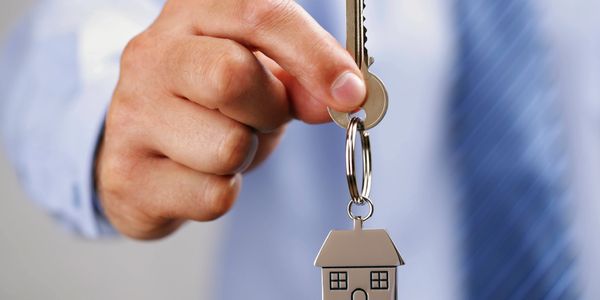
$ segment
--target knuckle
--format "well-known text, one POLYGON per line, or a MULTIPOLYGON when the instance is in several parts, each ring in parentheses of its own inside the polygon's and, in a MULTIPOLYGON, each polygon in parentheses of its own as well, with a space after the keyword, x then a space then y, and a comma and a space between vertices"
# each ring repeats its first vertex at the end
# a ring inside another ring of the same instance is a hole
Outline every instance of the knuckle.
POLYGON ((232 207, 237 197, 240 188, 239 179, 239 175, 230 176, 218 177, 218 180, 207 189, 207 194, 205 198, 206 202, 206 207, 204 213, 205 217, 202 218, 208 221, 217 219, 227 213, 232 207))
POLYGON ((156 36, 152 31, 148 30, 136 36, 127 43, 121 57, 121 71, 126 73, 130 71, 134 74, 147 67, 156 61, 155 54, 154 56, 155 49, 159 43, 156 42, 156 36))
POLYGON ((116 105, 116 107, 111 107, 110 111, 106 119, 104 135, 102 144, 98 154, 98 169, 99 179, 102 190, 112 195, 118 196, 128 191, 129 183, 135 182, 135 167, 139 158, 135 153, 135 148, 132 144, 137 138, 138 125, 135 125, 136 121, 131 119, 131 110, 128 105, 116 105))
POLYGON ((240 45, 228 41, 227 51, 223 51, 215 62, 214 74, 213 79, 216 92, 219 97, 219 103, 214 106, 221 107, 226 106, 237 100, 248 91, 252 87, 254 75, 260 70, 254 56, 240 45))
POLYGON ((270 27, 286 19, 291 14, 294 12, 294 1, 290 0, 264 0, 260 1, 247 1, 247 4, 244 10, 245 21, 247 25, 247 30, 254 32, 260 31, 264 28, 270 27))
POLYGON ((218 160, 220 167, 221 174, 233 174, 243 169, 252 159, 256 151, 257 143, 257 137, 249 127, 237 125, 229 129, 227 133, 221 142, 218 151, 218 160))
POLYGON ((114 98, 106 118, 105 127, 105 135, 109 136, 113 139, 117 139, 125 144, 135 135, 136 129, 139 125, 141 114, 139 113, 140 109, 135 97, 128 97, 123 95, 119 95, 114 98), (123 140, 119 139, 124 136, 123 140))
POLYGON ((147 214, 139 210, 128 208, 130 209, 122 209, 119 216, 112 215, 110 219, 112 225, 122 234, 128 237, 136 240, 147 241, 159 239, 165 237, 179 228, 182 222, 176 219, 156 218, 149 217, 147 214))
POLYGON ((142 33, 128 42, 122 54, 121 60, 121 64, 123 68, 128 68, 138 66, 147 44, 145 36, 142 33))
POLYGON ((118 155, 109 152, 102 154, 98 166, 98 189, 102 198, 106 200, 115 199, 127 199, 126 195, 128 190, 128 183, 131 183, 134 176, 133 164, 128 156, 118 155))

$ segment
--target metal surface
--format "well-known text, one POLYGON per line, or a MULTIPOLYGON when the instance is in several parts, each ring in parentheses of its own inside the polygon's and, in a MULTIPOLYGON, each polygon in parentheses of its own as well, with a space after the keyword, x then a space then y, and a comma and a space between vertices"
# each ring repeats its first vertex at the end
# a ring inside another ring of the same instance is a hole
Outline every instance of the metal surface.
MULTIPOLYGON (((365 46, 367 40, 366 33, 366 29, 364 25, 365 18, 363 13, 365 7, 364 0, 347 0, 346 12, 347 14, 347 49, 354 59, 357 65, 361 71, 365 80, 367 88, 367 96, 362 108, 365 112, 366 116, 365 120, 365 129, 371 129, 381 122, 387 112, 389 100, 388 94, 384 84, 378 77, 369 72, 369 68, 374 61, 374 58, 370 57, 365 46)), ((340 127, 347 128, 351 117, 350 113, 341 112, 328 108, 329 113, 331 117, 340 127)))
MULTIPOLYGON (((370 129, 378 125, 382 121, 386 114, 388 109, 388 93, 382 81, 375 75, 371 73, 366 73, 367 82, 366 80, 368 94, 367 99, 361 108, 365 111, 366 116, 364 122, 366 130, 370 129)), ((347 128, 352 117, 352 114, 338 111, 328 108, 329 113, 334 122, 343 128, 347 128)))
POLYGON ((346 300, 359 295, 367 299, 390 300, 397 300, 397 267, 404 265, 405 263, 387 232, 381 229, 363 229, 363 221, 358 218, 354 218, 354 230, 334 230, 329 233, 315 260, 315 266, 322 267, 322 300, 346 300))
POLYGON ((363 12, 365 0, 347 0, 347 12, 348 34, 347 47, 360 69, 366 81, 368 93, 366 101, 362 107, 366 115, 365 120, 351 114, 338 112, 328 109, 332 119, 340 126, 347 129, 345 149, 346 167, 346 177, 351 198, 347 207, 347 214, 354 223, 354 230, 346 231, 331 231, 324 243, 315 261, 315 265, 322 268, 323 300, 339 300, 343 299, 362 300, 372 299, 389 300, 397 300, 397 267, 405 264, 391 239, 385 230, 363 230, 363 223, 371 218, 374 212, 373 202, 369 198, 371 189, 372 173, 371 149, 370 138, 367 130, 377 125, 384 117, 388 107, 388 94, 382 81, 367 70, 374 60, 369 56, 365 47, 366 38, 363 12), (359 190, 356 176, 355 151, 357 134, 360 134, 363 170, 362 189, 359 190), (358 206, 367 206, 368 210, 364 216, 353 211, 358 206))
POLYGON ((364 0, 347 0, 346 3, 347 37, 346 44, 347 49, 361 70, 363 69, 361 64, 365 62, 365 55, 366 31, 364 23, 365 19, 363 11, 364 11, 365 5, 364 0))
POLYGON ((357 202, 351 201, 349 202, 347 210, 348 215, 351 219, 355 221, 360 220, 358 221, 364 222, 368 220, 373 216, 374 210, 374 206, 370 199, 365 197, 364 197, 360 200, 364 201, 360 204, 355 203, 357 202), (362 206, 367 205, 369 209, 369 210, 366 216, 362 216, 356 215, 353 212, 353 208, 355 205, 362 206))
POLYGON ((372 176, 372 170, 371 151, 370 140, 368 132, 365 130, 363 121, 357 117, 353 117, 348 127, 346 135, 346 176, 352 203, 362 205, 370 195, 372 176), (356 136, 358 132, 360 134, 361 140, 363 168, 362 185, 362 191, 359 192, 356 176, 355 157, 355 152, 356 136))

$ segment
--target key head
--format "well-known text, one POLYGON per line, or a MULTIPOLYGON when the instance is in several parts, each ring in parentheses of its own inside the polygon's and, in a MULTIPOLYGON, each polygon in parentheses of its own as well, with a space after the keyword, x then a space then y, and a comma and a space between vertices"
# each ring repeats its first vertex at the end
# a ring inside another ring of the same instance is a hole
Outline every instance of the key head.
MULTIPOLYGON (((387 89, 382 81, 375 75, 367 71, 366 76, 366 82, 368 94, 365 102, 362 107, 365 112, 366 116, 364 121, 365 129, 371 129, 380 123, 383 119, 387 111, 389 102, 387 89)), ((328 107, 329 114, 336 124, 345 129, 348 127, 351 117, 351 113, 338 112, 328 107)))

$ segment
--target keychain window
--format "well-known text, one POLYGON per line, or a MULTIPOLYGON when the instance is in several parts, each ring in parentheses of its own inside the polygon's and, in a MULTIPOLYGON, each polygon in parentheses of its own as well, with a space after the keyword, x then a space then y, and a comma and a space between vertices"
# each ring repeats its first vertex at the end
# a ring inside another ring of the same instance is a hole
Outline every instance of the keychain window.
POLYGON ((347 272, 331 272, 330 275, 330 289, 333 290, 347 290, 348 286, 347 284, 348 278, 347 272))
POLYGON ((388 272, 386 271, 375 271, 371 272, 371 289, 378 290, 384 290, 388 289, 388 272))

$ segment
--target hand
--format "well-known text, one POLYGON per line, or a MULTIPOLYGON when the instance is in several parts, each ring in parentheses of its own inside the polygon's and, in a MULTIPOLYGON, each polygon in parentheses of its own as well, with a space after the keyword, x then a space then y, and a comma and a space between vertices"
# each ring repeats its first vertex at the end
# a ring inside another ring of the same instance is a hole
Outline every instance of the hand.
POLYGON ((151 27, 131 41, 123 53, 120 78, 107 116, 105 133, 96 162, 96 185, 106 214, 112 223, 122 233, 135 239, 157 239, 172 233, 186 220, 206 221, 218 218, 230 209, 240 189, 242 173, 263 161, 275 147, 288 121, 295 117, 311 124, 329 120, 326 105, 341 111, 352 111, 365 100, 366 90, 361 74, 350 55, 293 0, 171 0, 151 27))

